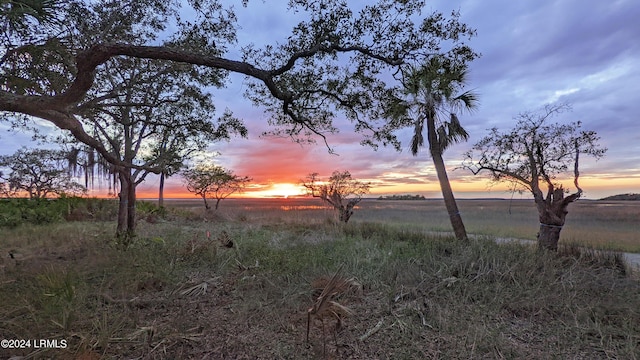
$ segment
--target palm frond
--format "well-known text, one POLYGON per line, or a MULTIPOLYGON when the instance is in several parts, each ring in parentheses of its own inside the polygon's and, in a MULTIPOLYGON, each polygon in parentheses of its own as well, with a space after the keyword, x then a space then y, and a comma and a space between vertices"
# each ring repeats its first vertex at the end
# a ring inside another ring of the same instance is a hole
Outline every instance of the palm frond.
POLYGON ((479 101, 479 94, 472 90, 468 90, 457 96, 452 100, 453 108, 458 112, 465 111, 465 110, 470 112, 477 108, 479 101))
POLYGON ((447 124, 448 130, 448 136, 455 142, 465 141, 468 140, 469 136, 468 132, 463 128, 456 114, 451 112, 450 116, 450 120, 447 124))
POLYGON ((452 140, 448 135, 445 128, 444 124, 437 128, 437 138, 440 151, 444 151, 450 145, 452 140))
POLYGON ((415 120, 414 129, 414 133, 412 137, 410 148, 413 155, 417 155, 419 148, 424 145, 423 128, 424 123, 422 119, 415 120))

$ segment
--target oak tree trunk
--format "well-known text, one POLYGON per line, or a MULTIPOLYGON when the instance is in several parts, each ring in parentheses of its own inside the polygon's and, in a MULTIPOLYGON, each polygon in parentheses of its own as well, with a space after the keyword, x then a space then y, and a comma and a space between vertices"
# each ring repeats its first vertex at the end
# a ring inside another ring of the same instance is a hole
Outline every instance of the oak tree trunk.
POLYGON ((119 171, 118 175, 120 184, 120 191, 118 195, 119 199, 117 220, 117 224, 116 237, 119 239, 126 235, 127 212, 128 206, 128 191, 129 183, 126 178, 126 175, 119 171))
POLYGON ((558 244, 561 230, 563 226, 559 226, 541 223, 540 226, 537 238, 538 240, 538 245, 540 249, 550 250, 553 251, 557 251, 558 244))
POLYGON ((350 199, 347 203, 347 205, 345 206, 341 204, 339 207, 334 207, 339 210, 339 221, 341 222, 348 223, 349 220, 354 213, 353 209, 357 204, 361 200, 357 199, 350 199))
POLYGON ((127 233, 129 237, 135 236, 136 220, 136 185, 132 178, 131 183, 128 190, 127 226, 127 233))
POLYGON ((131 169, 123 169, 119 171, 120 187, 116 236, 120 243, 126 248, 135 235, 136 219, 135 207, 136 203, 136 196, 135 191, 136 185, 131 173, 131 169))
POLYGON ((341 222, 348 223, 348 222, 350 218, 353 214, 353 211, 350 210, 346 207, 342 206, 338 209, 339 211, 339 221, 341 222))

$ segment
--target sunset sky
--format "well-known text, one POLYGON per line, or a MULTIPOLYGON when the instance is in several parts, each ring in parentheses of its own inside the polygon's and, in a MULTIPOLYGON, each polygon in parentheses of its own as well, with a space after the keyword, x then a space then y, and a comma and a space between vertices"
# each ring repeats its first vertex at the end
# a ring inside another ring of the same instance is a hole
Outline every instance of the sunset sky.
MULTIPOLYGON (((454 191, 459 198, 484 197, 510 197, 506 186, 492 186, 482 175, 474 176, 467 171, 455 169, 461 165, 463 153, 495 126, 506 131, 514 125, 513 117, 524 111, 538 109, 547 103, 566 102, 572 104, 573 111, 556 118, 567 122, 581 120, 584 129, 597 131, 608 150, 604 158, 596 162, 590 159, 581 162, 581 182, 586 198, 594 199, 621 193, 640 192, 640 51, 640 2, 633 0, 604 1, 560 0, 551 1, 513 0, 440 0, 428 2, 427 8, 448 14, 453 10, 460 10, 462 21, 477 29, 477 36, 469 44, 483 56, 471 64, 469 87, 480 93, 480 107, 472 114, 465 114, 459 118, 471 136, 468 142, 452 146, 444 155, 454 191)), ((231 76, 228 88, 214 91, 214 100, 218 109, 228 108, 245 121, 249 131, 249 139, 233 139, 227 143, 213 144, 210 149, 221 153, 216 162, 254 180, 252 187, 244 196, 270 196, 293 195, 302 191, 296 184, 310 172, 328 176, 335 170, 349 170, 355 178, 373 182, 372 196, 401 193, 420 194, 430 198, 441 197, 434 169, 426 150, 414 158, 408 150, 409 131, 402 137, 405 150, 399 153, 390 148, 373 149, 359 145, 360 135, 353 132, 351 123, 336 118, 340 133, 327 138, 338 155, 330 155, 323 144, 301 146, 288 139, 259 136, 268 129, 266 114, 243 97, 245 87, 241 76, 231 76)), ((252 42, 258 45, 286 39, 296 22, 284 7, 256 0, 250 1, 247 9, 236 6, 240 25, 238 48, 252 42)), ((14 134, 1 131, 0 136, 0 154, 9 154, 30 141, 29 134, 14 134)), ((178 176, 169 179, 165 197, 188 197, 178 176)), ((157 177, 150 177, 139 188, 139 197, 157 197, 157 177)), ((239 58, 239 53, 232 51, 226 57, 239 58)))

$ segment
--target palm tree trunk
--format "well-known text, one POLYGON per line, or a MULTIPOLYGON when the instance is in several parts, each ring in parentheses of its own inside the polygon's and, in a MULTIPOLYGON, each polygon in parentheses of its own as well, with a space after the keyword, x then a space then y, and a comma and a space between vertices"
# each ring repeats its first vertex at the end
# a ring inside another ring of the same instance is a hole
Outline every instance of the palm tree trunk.
POLYGON ((438 137, 435 125, 435 120, 436 114, 435 109, 430 109, 428 116, 426 120, 427 124, 427 133, 430 153, 435 167, 445 204, 456 239, 463 241, 468 241, 466 230, 459 211, 457 205, 450 183, 446 170, 446 167, 442 155, 443 150, 438 137))
POLYGON ((432 155, 443 197, 453 230, 457 239, 463 241, 468 241, 467 233, 456 202, 448 177, 443 159, 441 155, 438 151, 433 151, 432 155))

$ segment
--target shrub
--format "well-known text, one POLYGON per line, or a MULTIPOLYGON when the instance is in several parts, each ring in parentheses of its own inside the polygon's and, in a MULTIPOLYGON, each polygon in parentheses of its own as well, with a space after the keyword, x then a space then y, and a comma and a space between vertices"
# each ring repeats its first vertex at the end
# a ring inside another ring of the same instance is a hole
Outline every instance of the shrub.
POLYGON ((69 197, 63 196, 57 199, 32 199, 20 198, 0 199, 0 227, 5 227, 12 228, 21 224, 42 225, 62 221, 76 221, 97 220, 102 221, 115 219, 117 212, 117 205, 114 201, 106 199, 89 198, 69 197))

